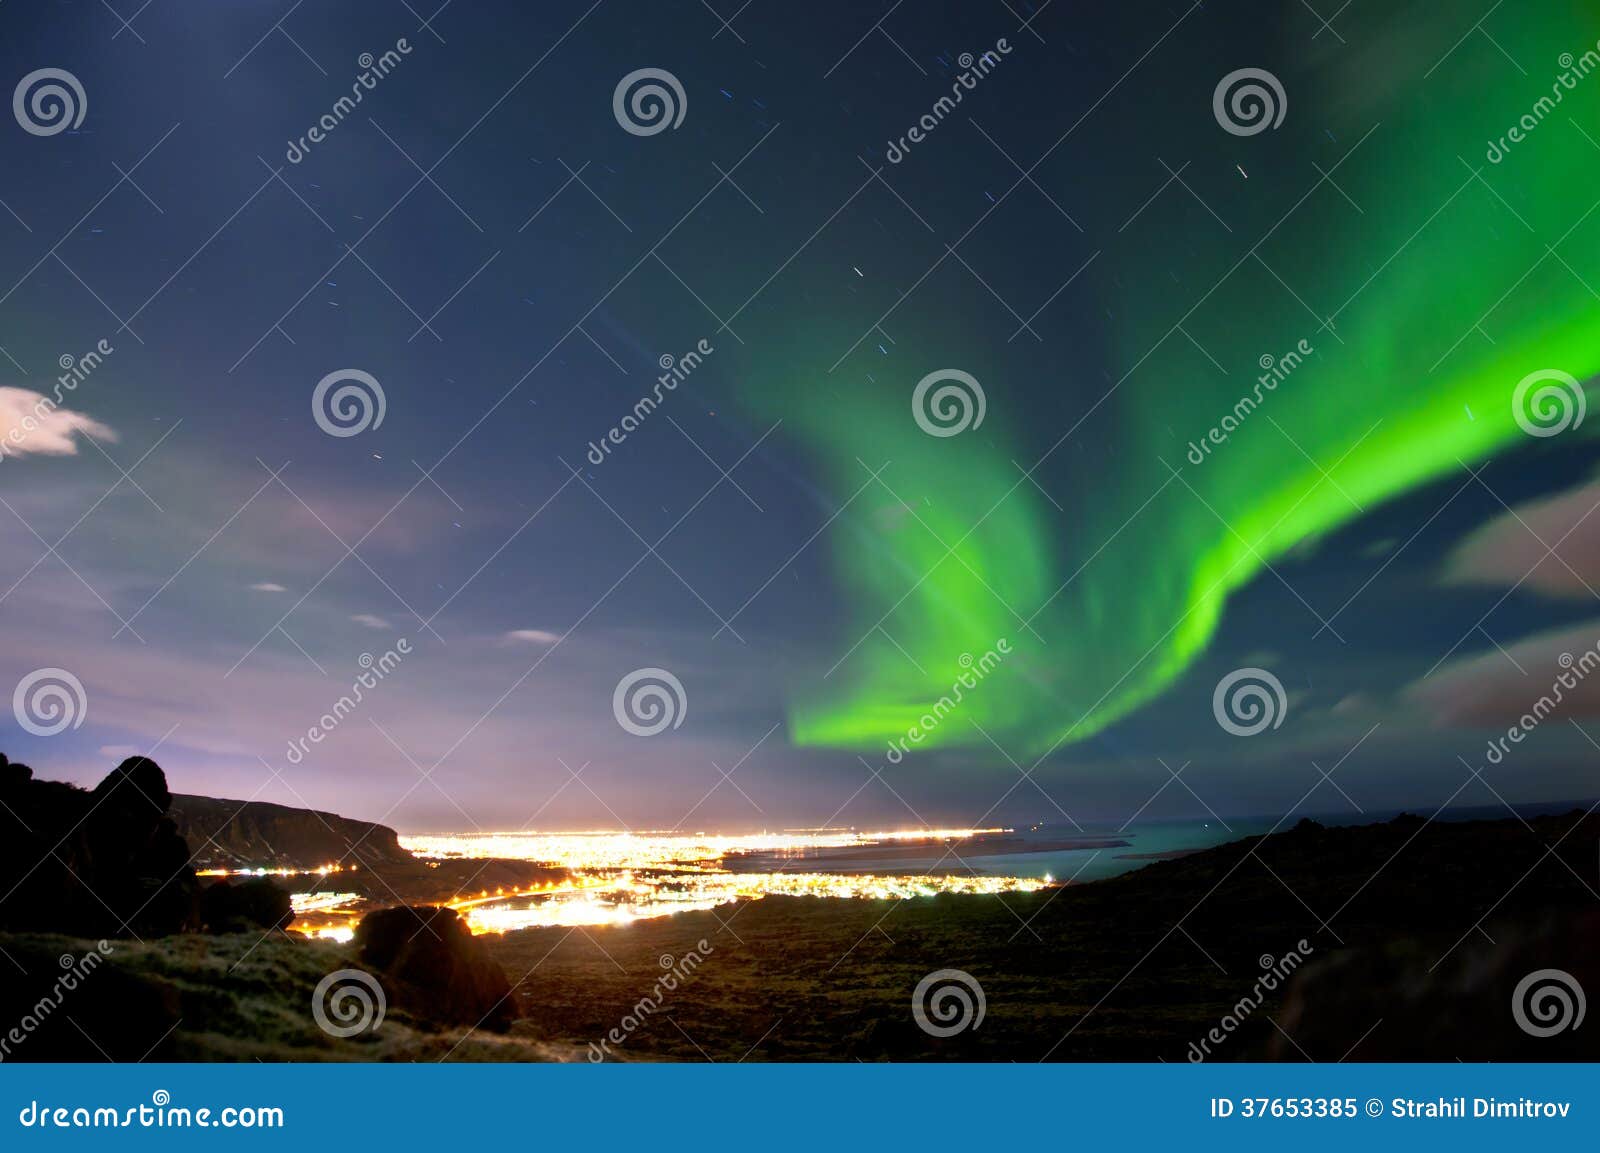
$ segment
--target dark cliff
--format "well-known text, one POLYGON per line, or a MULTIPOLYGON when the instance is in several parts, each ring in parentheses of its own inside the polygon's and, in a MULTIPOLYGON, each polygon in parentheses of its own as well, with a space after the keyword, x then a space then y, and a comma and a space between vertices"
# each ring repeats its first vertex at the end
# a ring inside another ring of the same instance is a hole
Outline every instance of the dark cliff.
POLYGON ((399 846, 397 833, 387 826, 346 818, 330 813, 254 801, 243 801, 179 794, 173 796, 169 815, 195 854, 197 868, 277 867, 311 869, 334 863, 377 869, 415 866, 415 859, 399 846))

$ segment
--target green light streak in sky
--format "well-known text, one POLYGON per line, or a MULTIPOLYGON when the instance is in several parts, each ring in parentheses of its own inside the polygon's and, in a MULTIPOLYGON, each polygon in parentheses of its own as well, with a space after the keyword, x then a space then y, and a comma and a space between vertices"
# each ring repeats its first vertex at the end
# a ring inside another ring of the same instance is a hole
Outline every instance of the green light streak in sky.
MULTIPOLYGON (((1587 136, 1600 139, 1600 70, 1561 87, 1558 56, 1594 48, 1600 19, 1568 4, 1522 13, 1506 48, 1529 68, 1525 78, 1489 45, 1464 44, 1429 77, 1423 74, 1460 34, 1460 19, 1415 10, 1379 48, 1331 55, 1318 71, 1284 64, 1290 116, 1278 133, 1201 141, 1199 164, 1251 172, 1233 200, 1214 204, 1233 231, 1201 235, 1200 209, 1168 218, 1104 261, 1118 270, 1099 282, 1116 325, 1101 353, 1116 377, 1138 367, 1035 475, 1059 511, 1020 473, 1106 390, 1095 371, 1059 382, 1074 404, 1034 413, 1021 402, 1051 390, 1007 388, 1003 355, 959 364, 987 384, 988 414, 982 427, 945 439, 924 435, 911 420, 910 394, 926 366, 900 349, 876 374, 894 382, 869 396, 837 394, 790 423, 821 459, 839 502, 864 485, 845 530, 830 537, 839 582, 854 607, 847 656, 822 682, 797 685, 790 726, 796 742, 880 752, 934 714, 920 748, 1001 746, 1020 759, 1090 736, 1155 698, 1190 667, 1216 635, 1229 596, 1283 558, 1395 498, 1492 456, 1537 445, 1513 420, 1512 391, 1531 372, 1557 368, 1585 382, 1600 372, 1600 305, 1586 283, 1600 285, 1600 151, 1587 136), (1282 355, 1304 338, 1315 350, 1197 464, 1186 454, 1252 390, 1262 354, 1282 355), (962 673, 961 654, 980 656, 1005 636, 1015 651, 943 718, 934 709, 962 673), (1537 125, 1490 165, 1484 150, 1528 113, 1537 125), (1182 223, 1184 249, 1161 245, 1160 231, 1182 223), (1562 103, 1531 114, 1557 85, 1562 103), (869 474, 886 460, 884 490, 869 474), (1186 333, 1227 370, 1219 373, 1186 333)), ((1170 138, 1169 111, 1128 99, 1105 114, 1150 122, 1150 139, 1170 138)), ((1319 625, 1309 612, 1282 625, 1310 637, 1319 625)), ((1209 88, 1196 76, 1191 86, 1209 114, 1209 88)))

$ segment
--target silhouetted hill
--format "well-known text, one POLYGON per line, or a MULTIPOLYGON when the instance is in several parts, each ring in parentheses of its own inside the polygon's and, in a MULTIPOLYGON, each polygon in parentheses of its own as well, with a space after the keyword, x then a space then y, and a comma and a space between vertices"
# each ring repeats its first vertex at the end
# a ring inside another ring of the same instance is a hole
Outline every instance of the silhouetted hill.
POLYGON ((173 795, 170 813, 179 833, 189 842, 198 868, 275 867, 313 869, 333 863, 356 864, 375 869, 415 866, 415 858, 400 847, 395 830, 386 826, 319 811, 257 801, 245 801, 181 794, 173 795))

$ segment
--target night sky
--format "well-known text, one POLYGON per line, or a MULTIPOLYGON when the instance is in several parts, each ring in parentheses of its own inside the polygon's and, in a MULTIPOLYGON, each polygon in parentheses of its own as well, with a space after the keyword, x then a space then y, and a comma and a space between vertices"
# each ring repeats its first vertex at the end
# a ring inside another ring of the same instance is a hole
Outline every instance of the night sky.
POLYGON ((878 826, 1366 812, 1581 799, 1597 793, 1600 679, 1581 680, 1600 638, 1600 514, 1584 385, 1600 370, 1600 74, 1590 6, 1552 1, 1533 13, 1466 3, 1166 4, 623 2, 292 4, 12 0, 0 9, 4 82, 61 68, 82 88, 82 123, 24 130, 25 101, 0 135, 0 689, 61 669, 83 686, 63 732, 4 710, 0 749, 44 775, 92 783, 123 756, 153 751, 177 790, 330 809, 408 829, 878 826), (1274 723, 1245 736, 1218 722, 1213 691, 1238 669, 1264 671, 1274 723), (636 736, 613 710, 617 685, 640 668, 670 672, 664 731, 636 736), (345 397, 361 431, 313 416, 318 382, 348 369, 378 383, 383 419, 345 397), (640 68, 670 73, 668 124, 617 86, 640 68), (352 711, 323 723, 365 667, 397 653, 352 711), (110 348, 40 416, 66 361, 110 348), (1222 83, 1241 68, 1269 105, 1264 123, 1222 83), (1559 709, 1519 722, 1571 664, 1559 709), (1530 731, 1492 758, 1486 746, 1513 724, 1530 731), (967 678, 948 716, 929 712, 967 678))

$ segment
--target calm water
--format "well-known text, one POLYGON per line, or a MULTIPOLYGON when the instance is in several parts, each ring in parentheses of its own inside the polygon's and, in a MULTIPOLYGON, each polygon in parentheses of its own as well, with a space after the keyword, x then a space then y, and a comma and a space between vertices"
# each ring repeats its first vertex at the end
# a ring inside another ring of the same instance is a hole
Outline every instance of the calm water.
MULTIPOLYGON (((1084 825, 1081 833, 1071 826, 1059 825, 1016 831, 1015 836, 1041 845, 1076 839, 1120 840, 1128 842, 1128 846, 984 855, 963 855, 963 861, 985 874, 1082 882, 1108 878, 1154 863, 1147 855, 1206 849, 1233 840, 1266 832, 1272 823, 1263 819, 1246 821, 1230 820, 1227 827, 1215 821, 1157 822, 1139 823, 1120 831, 1116 825, 1084 825)), ((919 862, 906 862, 907 867, 932 867, 937 854, 919 862)))

